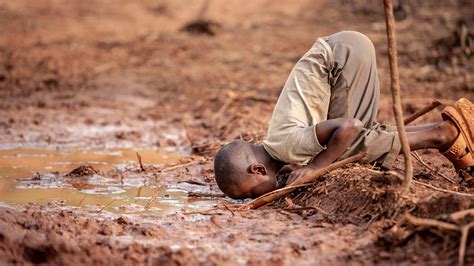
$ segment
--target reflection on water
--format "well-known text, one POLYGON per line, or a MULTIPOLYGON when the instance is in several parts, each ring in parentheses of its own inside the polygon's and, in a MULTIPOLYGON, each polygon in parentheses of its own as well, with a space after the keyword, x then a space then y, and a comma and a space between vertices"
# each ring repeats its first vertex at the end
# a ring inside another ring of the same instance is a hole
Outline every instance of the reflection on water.
MULTIPOLYGON (((83 164, 88 164, 99 170, 107 170, 112 168, 118 164, 137 162, 136 152, 132 150, 124 149, 96 150, 85 150, 73 149, 63 150, 16 149, 12 150, 0 150, 0 176, 17 177, 29 177, 36 172, 49 172, 58 171, 62 172, 69 171, 83 164)), ((174 153, 150 150, 142 150, 138 152, 142 157, 143 164, 160 164, 173 163, 180 156, 174 153)))
MULTIPOLYGON (((122 149, 98 150, 55 150, 19 149, 17 150, 0 150, 0 202, 22 204, 31 202, 38 203, 44 203, 53 202, 65 205, 100 209, 116 213, 147 213, 168 214, 181 210, 206 208, 215 202, 209 201, 189 201, 186 191, 177 189, 168 189, 155 186, 152 182, 145 182, 146 179, 138 177, 124 181, 117 178, 98 175, 93 175, 87 178, 78 178, 64 177, 64 174, 81 165, 88 164, 99 170, 104 171, 129 163, 137 163, 136 153, 132 150, 122 149), (155 192, 157 196, 155 201, 145 208, 155 192), (34 173, 43 173, 40 175, 34 173)), ((144 164, 170 164, 176 161, 179 155, 174 153, 149 150, 141 150, 139 153, 144 164)))

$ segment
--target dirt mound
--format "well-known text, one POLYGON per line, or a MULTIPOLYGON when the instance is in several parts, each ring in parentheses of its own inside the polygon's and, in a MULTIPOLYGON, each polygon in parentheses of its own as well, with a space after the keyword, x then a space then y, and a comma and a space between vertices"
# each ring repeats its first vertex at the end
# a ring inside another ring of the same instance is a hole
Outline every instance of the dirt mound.
MULTIPOLYGON (((474 208, 474 203, 470 198, 449 194, 439 194, 424 190, 422 186, 412 185, 408 195, 401 196, 401 180, 389 172, 383 172, 371 169, 367 166, 355 164, 332 172, 310 187, 296 191, 273 206, 291 212, 296 212, 305 218, 309 216, 320 215, 322 219, 333 224, 352 224, 366 228, 378 236, 372 244, 366 246, 363 253, 351 255, 351 259, 380 263, 387 262, 434 262, 444 264, 453 264, 458 263, 458 255, 463 227, 469 226, 474 220, 469 214, 453 220, 453 213, 474 208), (429 225, 434 221, 449 224, 446 228, 429 225), (371 254, 370 258, 363 254, 371 254)), ((466 264, 471 264, 474 260, 472 236, 467 235, 464 260, 466 264)))
POLYGON ((325 218, 332 222, 345 224, 349 223, 360 225, 387 218, 391 219, 398 214, 412 207, 413 203, 412 200, 400 197, 400 181, 397 177, 381 172, 370 169, 364 166, 357 165, 353 165, 346 168, 334 171, 324 177, 324 180, 308 188, 292 193, 289 198, 297 205, 308 208, 313 208, 324 214, 325 218))

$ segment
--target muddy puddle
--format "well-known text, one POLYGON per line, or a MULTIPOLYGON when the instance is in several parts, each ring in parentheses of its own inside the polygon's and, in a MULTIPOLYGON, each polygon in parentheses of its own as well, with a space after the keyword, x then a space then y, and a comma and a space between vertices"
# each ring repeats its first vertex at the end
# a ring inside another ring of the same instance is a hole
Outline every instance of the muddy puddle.
POLYGON ((13 150, 0 150, 0 201, 9 204, 48 203, 52 202, 59 205, 83 208, 99 211, 108 211, 113 213, 132 214, 168 214, 180 211, 194 210, 206 208, 216 203, 210 200, 194 200, 189 198, 186 190, 176 187, 166 187, 139 175, 131 178, 124 177, 120 179, 112 176, 108 176, 107 171, 115 168, 119 170, 137 163, 136 151, 141 155, 143 163, 149 165, 156 165, 173 164, 181 156, 175 153, 153 150, 112 149, 106 150, 82 150, 78 149, 58 150, 36 149, 17 149, 13 150), (87 164, 100 171, 87 177, 73 178, 66 176, 68 172, 82 165, 87 164), (153 196, 157 197, 154 201, 150 202, 153 196))

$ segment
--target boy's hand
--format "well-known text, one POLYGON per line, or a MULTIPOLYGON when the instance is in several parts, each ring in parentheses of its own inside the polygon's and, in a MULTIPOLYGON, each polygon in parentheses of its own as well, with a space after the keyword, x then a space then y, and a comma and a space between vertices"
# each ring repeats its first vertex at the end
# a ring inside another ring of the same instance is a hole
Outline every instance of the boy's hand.
POLYGON ((299 179, 304 177, 307 173, 313 170, 312 167, 306 166, 304 167, 302 167, 291 172, 287 180, 286 184, 287 186, 299 179))
POLYGON ((285 186, 287 183, 288 185, 287 180, 290 174, 294 171, 300 168, 301 168, 301 166, 288 164, 282 167, 276 176, 277 182, 277 188, 281 188, 285 186))

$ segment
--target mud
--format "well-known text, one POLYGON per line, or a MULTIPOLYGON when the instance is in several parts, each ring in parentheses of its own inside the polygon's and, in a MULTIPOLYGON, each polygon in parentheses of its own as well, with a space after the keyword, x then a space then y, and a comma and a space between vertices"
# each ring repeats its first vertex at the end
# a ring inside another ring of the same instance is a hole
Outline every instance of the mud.
MULTIPOLYGON (((407 195, 400 195, 400 181, 392 175, 366 165, 353 165, 325 175, 317 184, 294 192, 286 198, 255 211, 232 211, 224 209, 203 214, 186 215, 186 211, 207 209, 212 206, 244 203, 221 197, 213 176, 212 157, 222 144, 237 138, 253 141, 262 141, 275 102, 291 68, 317 37, 343 30, 356 30, 365 33, 375 44, 382 90, 378 121, 394 124, 391 105, 383 7, 378 0, 335 1, 216 1, 116 1, 112 2, 82 1, 0 1, 0 129, 1 169, 9 168, 9 174, 3 173, 0 183, 10 182, 8 188, 23 186, 22 191, 34 197, 18 194, 15 203, 0 186, 0 264, 67 264, 248 265, 421 264, 457 264, 460 234, 430 227, 417 226, 401 220, 406 212, 418 217, 449 222, 449 213, 474 207, 472 197, 456 196, 414 184, 407 195), (25 171, 15 168, 4 159, 16 149, 57 151, 74 150, 73 157, 84 151, 104 152, 113 149, 142 151, 143 169, 132 152, 128 155, 130 159, 110 162, 114 167, 101 168, 107 158, 81 159, 65 167, 56 164, 25 171), (57 183, 76 196, 70 201, 59 193, 59 199, 41 201, 36 187, 57 183), (84 193, 104 186, 127 190, 121 200, 106 189, 106 195, 84 193), (175 206, 165 213, 147 212, 144 207, 151 201, 151 209, 161 204, 175 206), (156 154, 176 154, 168 161, 153 161, 156 154), (73 169, 88 164, 93 168, 84 167, 68 175, 73 169), (391 229, 398 224, 401 229, 394 235, 391 229)), ((408 115, 437 99, 450 105, 459 97, 474 99, 472 2, 454 1, 399 1, 397 8, 397 37, 404 112, 408 115)), ((429 150, 420 152, 421 158, 436 171, 452 179, 454 184, 415 161, 415 180, 448 190, 473 194, 473 188, 464 185, 447 160, 437 152, 429 150)), ((439 122, 441 111, 435 109, 414 123, 439 122)), ((472 233, 468 236, 465 264, 474 264, 472 233)), ((401 174, 403 166, 400 157, 393 170, 401 174)), ((468 216, 456 223, 462 227, 473 220, 468 216)))

